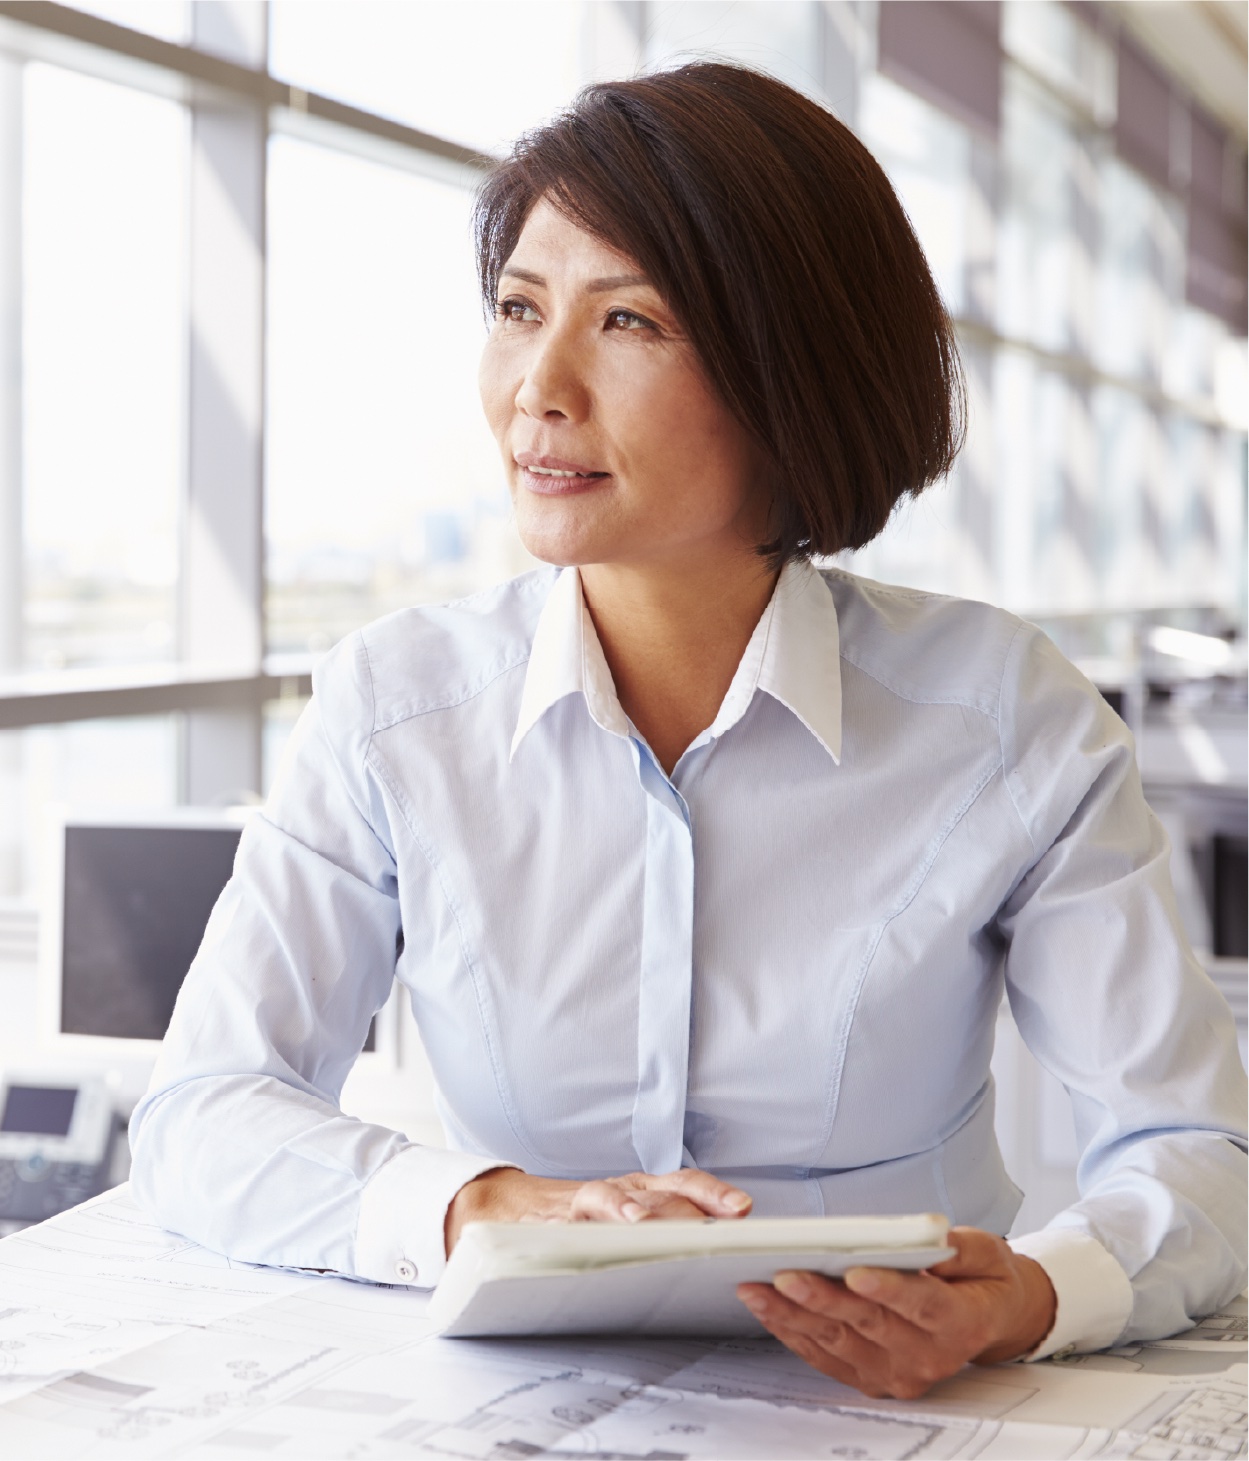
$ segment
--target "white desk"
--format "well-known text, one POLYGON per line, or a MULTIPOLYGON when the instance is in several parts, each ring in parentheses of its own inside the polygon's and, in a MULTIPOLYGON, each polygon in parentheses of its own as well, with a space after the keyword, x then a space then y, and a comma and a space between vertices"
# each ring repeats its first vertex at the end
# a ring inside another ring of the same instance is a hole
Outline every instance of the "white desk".
POLYGON ((156 1229, 135 1209, 124 1188, 0 1243, 0 1457, 39 1457, 459 1457, 495 1461, 542 1456, 586 1456, 656 1461, 832 1456, 874 1458, 1240 1457, 1246 1454, 1245 1303, 1176 1341, 1063 1363, 964 1371, 918 1403, 873 1402, 815 1373, 771 1341, 445 1341, 432 1337, 421 1293, 240 1266, 156 1229))

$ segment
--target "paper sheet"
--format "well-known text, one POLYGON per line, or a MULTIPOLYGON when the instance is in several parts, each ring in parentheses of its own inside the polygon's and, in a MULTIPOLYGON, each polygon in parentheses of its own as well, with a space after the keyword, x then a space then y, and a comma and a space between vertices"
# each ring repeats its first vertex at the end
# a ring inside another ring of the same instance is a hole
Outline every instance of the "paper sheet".
POLYGON ((873 1402, 815 1372, 770 1340, 721 1342, 644 1340, 457 1341, 433 1338, 422 1293, 236 1266, 152 1227, 122 1190, 0 1245, 0 1455, 28 1457, 480 1457, 599 1456, 667 1461, 828 1456, 944 1458, 1235 1457, 1245 1456, 1245 1303, 1176 1340, 1064 1362, 964 1371, 917 1403, 873 1402))

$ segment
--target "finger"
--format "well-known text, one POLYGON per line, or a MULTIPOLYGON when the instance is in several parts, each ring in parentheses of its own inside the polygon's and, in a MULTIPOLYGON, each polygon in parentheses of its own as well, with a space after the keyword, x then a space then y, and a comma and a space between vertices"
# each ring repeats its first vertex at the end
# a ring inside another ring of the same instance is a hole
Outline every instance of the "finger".
POLYGON ((822 1345, 809 1335, 793 1331, 785 1327, 783 1321, 771 1320, 764 1314, 754 1315, 766 1330, 813 1368, 845 1385, 878 1398, 885 1393, 874 1385, 874 1375, 862 1375, 838 1353, 822 1345))
POLYGON ((748 1193, 700 1169, 681 1169, 667 1174, 634 1174, 628 1180, 651 1190, 663 1190, 679 1192, 691 1200, 705 1213, 718 1216, 743 1216, 750 1211, 752 1200, 748 1193))
POLYGON ((801 1308, 765 1284, 744 1284, 738 1286, 738 1295, 763 1326, 789 1348, 822 1372, 877 1398, 889 1393, 889 1378, 892 1367, 892 1356, 844 1323, 801 1308))
POLYGON ((915 1273, 879 1268, 852 1268, 844 1276, 845 1287, 853 1294, 869 1302, 869 1306, 887 1312, 928 1335, 950 1330, 966 1308, 954 1286, 945 1280, 927 1273, 915 1273))
POLYGON ((603 1221, 636 1222, 649 1216, 647 1209, 636 1200, 639 1195, 610 1181, 601 1180, 584 1183, 574 1192, 570 1205, 569 1216, 572 1221, 603 1221))
POLYGON ((803 1271, 780 1271, 774 1277, 774 1287, 779 1293, 807 1311, 847 1326, 864 1339, 900 1358, 917 1356, 932 1345, 932 1335, 898 1314, 849 1290, 845 1285, 831 1281, 820 1275, 803 1271))
MULTIPOLYGON (((807 1358, 812 1345, 854 1373, 853 1383, 870 1395, 914 1399, 926 1393, 934 1384, 961 1369, 966 1358, 881 1310, 883 1322, 877 1339, 863 1333, 858 1327, 796 1305, 777 1292, 769 1300, 743 1294, 744 1300, 768 1330, 789 1347, 807 1358)), ((766 1290, 766 1286, 743 1285, 740 1290, 759 1288, 766 1290)), ((832 1373, 824 1364, 816 1366, 832 1373)))
POLYGON ((707 1213, 688 1198, 680 1194, 658 1191, 634 1190, 628 1194, 632 1201, 644 1209, 648 1217, 669 1220, 706 1220, 707 1213))
POLYGON ((831 1314, 818 1312, 794 1301, 773 1285, 748 1283, 738 1286, 738 1295, 757 1316, 768 1321, 771 1326, 780 1326, 796 1333, 804 1333, 851 1362, 855 1354, 863 1358, 865 1345, 872 1350, 879 1350, 883 1347, 863 1334, 844 1319, 831 1314))
POLYGON ((990 1277, 1004 1274, 1009 1265, 1011 1256, 1008 1244, 999 1236, 971 1227, 955 1227, 949 1231, 948 1245, 956 1249, 954 1257, 932 1267, 930 1272, 944 1278, 990 1277))

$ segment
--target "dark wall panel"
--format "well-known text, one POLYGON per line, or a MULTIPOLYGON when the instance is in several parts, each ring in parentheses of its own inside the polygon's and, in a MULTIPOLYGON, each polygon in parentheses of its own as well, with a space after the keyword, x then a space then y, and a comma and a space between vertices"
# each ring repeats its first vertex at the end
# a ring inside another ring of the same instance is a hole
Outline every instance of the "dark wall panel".
POLYGON ((1118 52, 1118 98, 1116 128, 1116 149, 1129 162, 1165 188, 1171 185, 1172 108, 1173 94, 1167 78, 1127 36, 1120 36, 1118 52))
POLYGON ((1000 4, 995 0, 883 0, 879 7, 878 63, 881 72, 964 121, 996 137, 1000 122, 1001 100, 1000 4))
POLYGON ((1190 303, 1217 315, 1239 334, 1246 334, 1246 278, 1247 260, 1246 237, 1243 225, 1239 226, 1222 210, 1210 207, 1193 196, 1190 200, 1188 222, 1187 297, 1190 303))

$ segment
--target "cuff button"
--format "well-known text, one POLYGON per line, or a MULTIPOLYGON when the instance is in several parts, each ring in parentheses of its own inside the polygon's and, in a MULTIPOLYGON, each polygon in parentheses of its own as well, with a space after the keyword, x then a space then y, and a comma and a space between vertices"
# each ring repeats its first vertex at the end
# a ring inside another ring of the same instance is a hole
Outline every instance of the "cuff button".
POLYGON ((415 1281, 417 1276, 417 1266, 405 1258, 395 1265, 395 1273, 399 1280, 406 1283, 411 1283, 415 1281))

